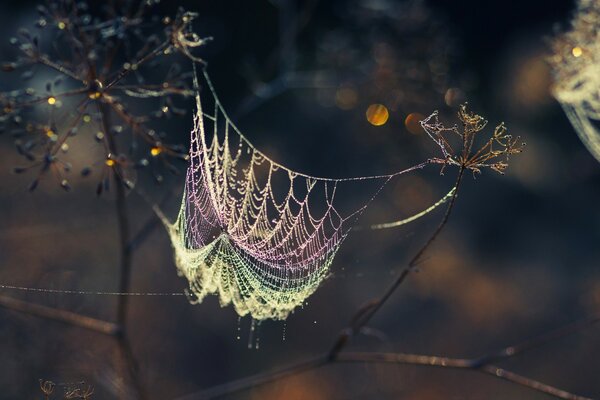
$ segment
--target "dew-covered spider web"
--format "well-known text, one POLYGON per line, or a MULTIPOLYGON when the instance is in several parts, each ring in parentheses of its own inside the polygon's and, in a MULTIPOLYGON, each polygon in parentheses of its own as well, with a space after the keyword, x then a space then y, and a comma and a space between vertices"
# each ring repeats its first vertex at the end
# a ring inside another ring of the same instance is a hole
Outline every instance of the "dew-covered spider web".
POLYGON ((600 44, 599 36, 600 22, 600 0, 578 0, 577 9, 571 24, 571 29, 555 38, 552 44, 554 53, 550 60, 554 74, 554 81, 553 94, 560 103, 573 126, 583 142, 596 159, 600 161, 600 44))
MULTIPOLYGON (((235 126, 223 108, 205 70, 203 91, 210 91, 209 102, 197 95, 197 110, 191 135, 190 160, 182 203, 175 224, 163 217, 173 245, 178 272, 188 280, 190 291, 199 303, 209 294, 218 294, 222 307, 231 303, 240 316, 249 315, 256 320, 273 319, 284 319, 316 290, 329 273, 329 268, 339 248, 358 218, 378 192, 389 180, 399 175, 424 167, 427 162, 387 175, 333 179, 312 176, 294 171, 274 161, 255 147, 235 126), (372 193, 352 208, 343 207, 344 199, 340 193, 345 185, 354 185, 371 182, 372 193)), ((373 226, 377 229, 401 225, 411 221, 431 211, 450 196, 452 192, 421 213, 401 221, 373 226)))

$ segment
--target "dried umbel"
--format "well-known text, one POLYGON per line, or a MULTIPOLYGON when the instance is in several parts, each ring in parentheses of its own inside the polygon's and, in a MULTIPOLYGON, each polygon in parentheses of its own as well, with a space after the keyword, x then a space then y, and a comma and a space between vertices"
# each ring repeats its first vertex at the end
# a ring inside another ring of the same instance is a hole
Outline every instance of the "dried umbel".
POLYGON ((481 173, 481 169, 488 168, 502 174, 507 169, 510 155, 521 153, 525 144, 520 141, 520 137, 514 137, 508 134, 504 122, 496 126, 492 134, 479 149, 476 149, 476 141, 478 134, 487 126, 487 121, 481 116, 467 110, 467 105, 463 103, 458 112, 458 117, 462 124, 462 130, 456 125, 448 127, 439 121, 436 111, 420 123, 423 128, 427 133, 439 146, 442 151, 444 158, 435 158, 430 161, 443 165, 442 170, 449 165, 462 167, 475 173, 481 173), (448 136, 458 137, 461 143, 455 146, 459 149, 455 151, 451 144, 453 138, 448 136))
POLYGON ((600 2, 596 0, 580 0, 577 4, 577 9, 571 24, 571 29, 557 36, 552 42, 553 55, 549 59, 554 75, 553 94, 562 106, 581 139, 593 155, 600 161, 600 132, 597 127, 600 120, 600 2))
POLYGON ((48 400, 54 391, 56 385, 54 382, 50 381, 45 381, 41 379, 39 380, 40 386, 40 390, 41 390, 43 394, 45 399, 48 400))
POLYGON ((99 2, 50 0, 46 5, 38 7, 39 17, 35 25, 36 33, 23 28, 10 42, 18 49, 18 59, 1 65, 4 72, 20 73, 24 82, 32 81, 31 86, 0 94, 0 128, 14 136, 17 150, 27 161, 27 165, 15 167, 17 174, 32 169, 38 172, 30 188, 34 189, 43 175, 54 175, 65 190, 71 188, 66 174, 72 169, 68 157, 76 136, 85 136, 99 145, 84 158, 92 161, 80 171, 85 177, 96 169, 101 170, 97 193, 107 189, 111 175, 128 187, 134 186, 137 168, 150 167, 157 181, 162 181, 162 169, 176 170, 169 160, 173 158, 187 159, 184 146, 169 143, 165 133, 161 131, 163 119, 185 114, 184 108, 176 106, 176 98, 191 96, 191 72, 183 72, 176 56, 187 65, 201 61, 192 51, 206 42, 192 31, 190 25, 196 14, 180 10, 174 18, 158 16, 150 10, 158 1, 127 1, 119 7, 99 2), (45 85, 38 80, 54 75, 45 85))

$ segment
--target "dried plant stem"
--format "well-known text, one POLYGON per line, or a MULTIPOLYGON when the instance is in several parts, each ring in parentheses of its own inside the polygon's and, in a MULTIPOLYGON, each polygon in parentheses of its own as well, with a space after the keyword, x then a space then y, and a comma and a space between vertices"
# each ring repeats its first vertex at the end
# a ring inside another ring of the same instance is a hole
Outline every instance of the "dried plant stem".
POLYGON ((329 358, 333 360, 338 354, 347 344, 350 338, 360 331, 372 318, 406 279, 418 264, 422 256, 429 248, 440 234, 447 223, 454 207, 465 170, 464 166, 460 166, 455 185, 455 190, 449 202, 444 215, 437 227, 426 242, 417 252, 404 269, 400 273, 396 279, 384 293, 380 296, 359 309, 354 315, 348 327, 342 330, 329 352, 329 358))
POLYGON ((406 279, 410 273, 415 267, 424 253, 431 245, 439 235, 447 223, 458 194, 458 189, 462 180, 465 168, 460 166, 455 185, 456 189, 453 194, 446 209, 444 216, 436 229, 426 242, 409 262, 407 267, 401 271, 396 279, 383 295, 363 306, 355 314, 347 328, 343 329, 329 351, 323 356, 277 371, 258 375, 212 388, 198 394, 187 396, 181 399, 208 398, 228 394, 263 384, 338 361, 338 355, 348 343, 350 338, 360 331, 406 279))
MULTIPOLYGON (((120 264, 119 273, 120 271, 119 292, 124 293, 129 292, 131 276, 132 256, 129 238, 130 225, 126 199, 125 184, 118 173, 114 173, 116 191, 116 196, 115 200, 119 234, 120 264)), ((118 362, 121 370, 122 376, 130 376, 132 385, 135 390, 137 399, 145 399, 146 397, 143 387, 140 382, 137 365, 129 342, 127 338, 126 328, 128 305, 128 296, 119 296, 117 307, 117 325, 121 327, 116 337, 120 355, 118 362)), ((110 113, 108 106, 102 103, 98 103, 103 128, 110 152, 115 156, 119 154, 116 141, 112 133, 109 128, 110 125, 108 120, 110 113)))
POLYGON ((444 215, 437 227, 425 243, 408 263, 407 267, 401 271, 397 278, 381 296, 362 307, 355 314, 347 328, 342 331, 329 351, 321 356, 274 371, 255 375, 213 387, 201 392, 182 397, 177 400, 208 399, 231 394, 272 382, 297 374, 335 363, 388 363, 479 371, 500 379, 563 399, 588 400, 586 398, 498 367, 491 363, 512 357, 551 341, 578 331, 600 321, 600 314, 541 335, 533 339, 505 348, 498 352, 471 359, 464 359, 404 353, 342 352, 351 338, 365 326, 418 265, 422 257, 434 242, 446 226, 455 204, 466 166, 460 165, 455 185, 456 190, 449 202, 444 215))
POLYGON ((0 295, 0 306, 11 310, 20 312, 34 316, 53 320, 80 327, 108 335, 117 335, 120 330, 120 326, 114 323, 105 321, 82 315, 66 310, 59 309, 46 306, 12 298, 8 296, 0 295))
POLYGON ((323 366, 339 363, 385 363, 476 371, 540 392, 563 399, 589 400, 588 397, 580 396, 544 383, 534 380, 499 367, 493 364, 498 361, 516 356, 560 338, 573 334, 600 322, 600 313, 581 320, 550 331, 528 340, 504 348, 497 352, 469 359, 406 353, 352 352, 340 352, 333 360, 328 354, 291 365, 285 368, 244 378, 213 387, 201 392, 182 397, 176 400, 209 399, 231 394, 279 380, 294 375, 319 368, 323 366))
POLYGON ((575 400, 592 400, 589 398, 577 395, 555 387, 515 373, 491 364, 480 364, 480 359, 465 359, 433 356, 413 354, 399 353, 349 352, 340 354, 336 361, 343 363, 386 363, 436 367, 455 369, 463 369, 477 371, 505 380, 515 384, 548 394, 557 398, 575 400))

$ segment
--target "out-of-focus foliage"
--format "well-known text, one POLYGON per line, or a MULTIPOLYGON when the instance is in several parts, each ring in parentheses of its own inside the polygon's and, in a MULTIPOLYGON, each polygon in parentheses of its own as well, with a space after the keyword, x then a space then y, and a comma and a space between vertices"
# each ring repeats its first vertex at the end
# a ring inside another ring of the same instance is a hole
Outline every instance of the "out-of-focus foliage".
POLYGON ((43 176, 54 175, 65 190, 70 190, 68 175, 72 167, 67 153, 87 150, 87 163, 80 171, 85 177, 95 169, 99 170, 98 194, 107 189, 113 175, 130 188, 135 184, 138 168, 150 167, 156 180, 162 181, 162 168, 177 171, 168 158, 187 159, 185 146, 170 143, 161 120, 185 114, 185 109, 176 104, 176 97, 189 97, 191 92, 190 59, 200 61, 190 53, 191 49, 202 45, 204 41, 190 30, 195 14, 180 10, 173 18, 157 14, 154 9, 158 1, 99 2, 69 1, 50 1, 38 7, 38 18, 33 28, 22 28, 10 41, 19 54, 14 61, 2 64, 3 71, 17 75, 22 83, 10 91, 0 93, 0 128, 15 138, 16 150, 26 159, 26 165, 13 168, 17 174, 33 169, 36 175, 29 189, 34 190, 43 176), (90 145, 76 144, 78 135, 97 143, 98 151, 90 151, 90 145), (140 113, 141 102, 146 102, 144 112, 140 113))

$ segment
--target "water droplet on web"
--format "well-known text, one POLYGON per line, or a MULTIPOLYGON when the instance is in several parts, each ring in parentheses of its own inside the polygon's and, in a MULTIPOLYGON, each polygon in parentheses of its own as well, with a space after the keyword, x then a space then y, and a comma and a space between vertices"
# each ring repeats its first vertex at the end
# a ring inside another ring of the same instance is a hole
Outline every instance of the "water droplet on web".
POLYGON ((260 349, 260 329, 261 321, 258 321, 256 325, 256 331, 255 335, 256 339, 255 345, 255 349, 258 350, 260 349))
POLYGON ((248 349, 252 349, 253 345, 254 336, 255 326, 255 321, 252 317, 250 328, 248 340, 248 346, 247 344, 248 349))

